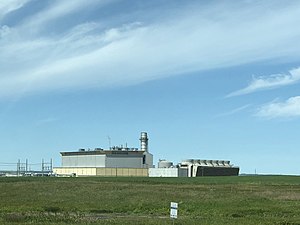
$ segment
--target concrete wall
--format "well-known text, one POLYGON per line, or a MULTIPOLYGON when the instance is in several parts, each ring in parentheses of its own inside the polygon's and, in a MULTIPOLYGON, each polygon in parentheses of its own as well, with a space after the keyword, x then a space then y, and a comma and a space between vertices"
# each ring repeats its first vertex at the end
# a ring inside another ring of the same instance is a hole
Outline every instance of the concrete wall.
POLYGON ((96 168, 66 168, 61 167, 57 168, 53 168, 53 172, 59 175, 69 175, 76 174, 76 176, 96 176, 96 168))
POLYGON ((188 171, 187 169, 177 168, 149 168, 149 177, 187 177, 188 175, 188 171))
POLYGON ((130 176, 139 177, 147 177, 148 175, 148 169, 136 168, 97 168, 97 176, 107 176, 124 177, 132 177, 130 176))
POLYGON ((105 160, 106 156, 104 155, 75 155, 73 156, 62 156, 62 167, 105 167, 105 160))
POLYGON ((57 168, 53 168, 53 172, 61 176, 66 176, 74 174, 76 174, 76 176, 98 176, 119 177, 128 177, 132 176, 139 177, 147 177, 148 175, 148 169, 138 168, 94 168, 96 167, 90 168, 71 168, 55 167, 57 168))

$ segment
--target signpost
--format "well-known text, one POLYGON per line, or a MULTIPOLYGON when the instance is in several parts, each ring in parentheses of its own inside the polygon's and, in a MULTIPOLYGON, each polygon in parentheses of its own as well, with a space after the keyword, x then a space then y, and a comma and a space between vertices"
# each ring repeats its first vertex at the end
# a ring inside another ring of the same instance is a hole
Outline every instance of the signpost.
POLYGON ((171 202, 170 207, 170 217, 173 221, 173 225, 176 218, 177 220, 178 214, 178 203, 174 202, 171 202))

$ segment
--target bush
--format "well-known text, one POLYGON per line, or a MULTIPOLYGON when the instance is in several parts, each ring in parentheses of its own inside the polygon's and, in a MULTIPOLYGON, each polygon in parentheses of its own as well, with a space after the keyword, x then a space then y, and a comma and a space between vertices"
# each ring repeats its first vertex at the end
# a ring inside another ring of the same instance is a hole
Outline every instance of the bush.
POLYGON ((54 214, 61 212, 62 211, 61 208, 54 206, 50 206, 48 207, 44 207, 44 211, 50 213, 56 213, 54 214))

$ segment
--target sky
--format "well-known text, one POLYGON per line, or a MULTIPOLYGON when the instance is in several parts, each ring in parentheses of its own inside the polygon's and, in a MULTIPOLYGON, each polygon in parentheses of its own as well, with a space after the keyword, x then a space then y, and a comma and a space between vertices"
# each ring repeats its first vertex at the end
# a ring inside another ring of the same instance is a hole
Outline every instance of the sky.
POLYGON ((229 160, 236 166, 240 166, 240 173, 281 174, 299 175, 300 143, 299 135, 300 125, 300 28, 300 1, 258 0, 224 1, 144 0, 71 0, 0 0, 0 140, 1 144, 0 169, 12 169, 20 158, 23 163, 27 158, 32 165, 53 159, 55 166, 60 166, 60 151, 76 151, 80 148, 109 148, 109 139, 112 145, 126 145, 139 148, 140 131, 148 132, 150 152, 154 155, 154 164, 161 158, 178 163, 188 158, 229 160))

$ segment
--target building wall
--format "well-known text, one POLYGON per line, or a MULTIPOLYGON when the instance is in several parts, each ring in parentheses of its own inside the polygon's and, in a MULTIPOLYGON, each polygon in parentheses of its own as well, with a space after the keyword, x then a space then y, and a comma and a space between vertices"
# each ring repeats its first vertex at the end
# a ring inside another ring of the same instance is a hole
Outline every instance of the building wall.
POLYGON ((60 176, 67 175, 65 176, 76 174, 76 176, 96 176, 96 168, 83 168, 85 167, 79 168, 66 168, 61 167, 57 168, 53 168, 53 172, 58 175, 62 175, 60 176))
POLYGON ((186 169, 174 168, 149 168, 149 177, 187 177, 187 171, 186 169))
POLYGON ((199 166, 197 169, 196 177, 197 176, 238 176, 239 172, 239 168, 237 167, 205 167, 199 166))
POLYGON ((147 177, 148 175, 148 169, 138 168, 97 168, 97 176, 109 176, 122 177, 124 176, 128 177, 132 176, 137 177, 147 177))
POLYGON ((121 177, 125 176, 128 177, 132 176, 139 177, 147 177, 148 175, 148 169, 138 168, 98 168, 94 167, 90 168, 83 168, 85 167, 79 168, 74 168, 76 167, 70 168, 57 167, 53 169, 53 172, 61 176, 70 176, 74 174, 76 174, 76 176, 94 176, 121 177))
POLYGON ((154 167, 153 162, 153 155, 148 152, 146 152, 144 153, 145 157, 145 162, 144 167, 147 168, 152 168, 154 167))
MULTIPOLYGON (((94 154, 88 155, 63 155, 62 158, 62 167, 97 167, 118 168, 148 168, 148 166, 144 166, 143 163, 143 154, 120 154, 123 153, 127 153, 125 152, 119 152, 119 154, 112 154, 92 155, 94 154)), ((147 154, 149 155, 146 155, 146 162, 144 163, 151 163, 153 162, 153 158, 151 154, 147 154)))
POLYGON ((124 155, 126 156, 107 156, 106 158, 105 167, 110 168, 143 168, 142 161, 143 160, 142 157, 128 156, 124 155))
POLYGON ((188 177, 188 169, 186 168, 179 168, 178 172, 178 176, 181 177, 188 177))
POLYGON ((104 155, 74 155, 72 156, 62 156, 62 167, 105 167, 105 160, 106 156, 104 155))

